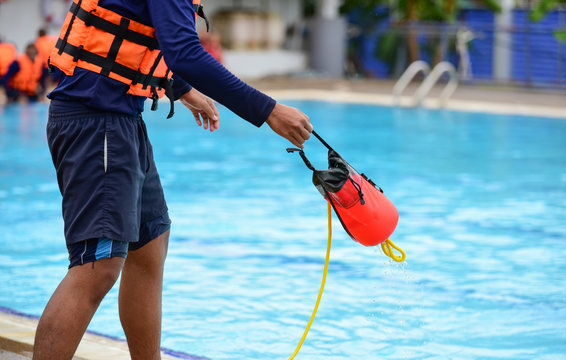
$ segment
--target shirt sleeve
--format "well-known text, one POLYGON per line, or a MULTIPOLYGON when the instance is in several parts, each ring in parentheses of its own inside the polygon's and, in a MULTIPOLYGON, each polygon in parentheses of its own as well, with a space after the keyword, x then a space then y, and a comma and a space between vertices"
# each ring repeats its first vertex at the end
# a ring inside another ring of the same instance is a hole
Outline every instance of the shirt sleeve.
POLYGON ((198 35, 195 29, 195 16, 192 0, 147 0, 151 19, 156 32, 156 35, 166 63, 176 76, 181 78, 206 95, 221 103, 242 118, 259 127, 263 124, 275 106, 275 100, 246 84, 231 73, 202 48, 198 35))
POLYGON ((175 101, 180 99, 183 95, 192 89, 192 86, 186 82, 180 77, 173 74, 173 84, 172 84, 174 99, 175 101))
POLYGON ((5 77, 0 78, 0 85, 1 85, 6 88, 10 79, 17 74, 20 70, 19 62, 16 60, 14 60, 9 67, 7 73, 3 76, 5 77))

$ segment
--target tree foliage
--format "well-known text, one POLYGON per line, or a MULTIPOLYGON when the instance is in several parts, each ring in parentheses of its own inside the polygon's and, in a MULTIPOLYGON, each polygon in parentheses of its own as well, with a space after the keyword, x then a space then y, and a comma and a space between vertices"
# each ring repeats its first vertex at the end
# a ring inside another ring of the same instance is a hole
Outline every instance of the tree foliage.
MULTIPOLYGON (((401 20, 445 21, 454 21, 463 2, 462 0, 345 0, 341 8, 342 12, 347 13, 356 10, 360 11, 364 14, 371 15, 377 6, 389 6, 396 12, 401 20)), ((493 11, 499 12, 502 8, 497 0, 482 0, 482 3, 488 8, 493 11)), ((559 1, 557 0, 546 0, 549 1, 559 1)))
POLYGON ((547 13, 557 8, 561 4, 565 4, 566 2, 565 0, 540 0, 535 6, 532 10, 530 14, 530 20, 537 22, 541 20, 545 17, 547 13))

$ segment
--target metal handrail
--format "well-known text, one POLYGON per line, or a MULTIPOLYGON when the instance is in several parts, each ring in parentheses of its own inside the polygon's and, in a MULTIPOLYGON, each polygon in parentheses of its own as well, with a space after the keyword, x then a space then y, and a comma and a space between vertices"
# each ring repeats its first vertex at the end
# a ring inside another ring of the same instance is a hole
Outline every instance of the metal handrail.
POLYGON ((426 97, 430 92, 434 86, 439 80, 443 74, 447 73, 449 76, 449 80, 439 97, 439 103, 441 107, 446 105, 447 101, 457 88, 458 84, 458 78, 456 70, 451 63, 445 61, 437 64, 423 82, 417 90, 415 94, 416 103, 418 106, 422 106, 426 97))
POLYGON ((428 78, 430 71, 430 66, 425 62, 421 60, 417 60, 411 64, 405 71, 396 83, 393 89, 393 104, 398 105, 400 101, 400 97, 402 93, 413 79, 418 73, 422 72, 424 76, 428 78))

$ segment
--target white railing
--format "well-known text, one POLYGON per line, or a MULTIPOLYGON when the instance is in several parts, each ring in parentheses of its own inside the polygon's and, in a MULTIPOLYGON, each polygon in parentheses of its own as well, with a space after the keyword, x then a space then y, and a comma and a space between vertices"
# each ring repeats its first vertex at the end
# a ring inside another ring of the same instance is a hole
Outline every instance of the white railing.
POLYGON ((426 98, 432 89, 444 74, 448 74, 449 79, 439 97, 439 105, 442 107, 446 106, 448 100, 455 91, 458 85, 458 76, 456 70, 452 64, 448 62, 439 62, 429 73, 429 66, 424 62, 419 60, 411 64, 396 83, 393 90, 393 99, 394 105, 400 104, 400 95, 418 72, 422 71, 426 77, 415 93, 411 106, 422 106, 426 98))
POLYGON ((445 73, 449 75, 449 80, 441 93, 439 99, 439 103, 441 107, 444 107, 449 99, 456 89, 458 85, 458 78, 456 70, 452 64, 448 62, 441 62, 436 65, 417 90, 415 94, 416 102, 417 106, 422 106, 426 97, 435 85, 445 73))
POLYGON ((393 101, 394 105, 399 105, 401 95, 406 88, 414 78, 418 74, 422 72, 426 78, 430 72, 430 66, 424 61, 419 60, 410 64, 410 65, 405 71, 396 83, 393 89, 393 101))

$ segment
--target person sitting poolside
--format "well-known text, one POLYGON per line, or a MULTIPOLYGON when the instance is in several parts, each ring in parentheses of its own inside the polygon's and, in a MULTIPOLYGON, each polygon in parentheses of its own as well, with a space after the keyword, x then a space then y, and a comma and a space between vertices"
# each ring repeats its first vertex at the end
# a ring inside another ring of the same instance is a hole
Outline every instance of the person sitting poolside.
POLYGON ((0 81, 0 86, 5 87, 8 102, 22 101, 26 101, 34 102, 40 100, 43 95, 43 90, 45 87, 45 81, 47 70, 43 66, 43 60, 38 56, 38 52, 34 44, 28 44, 24 53, 19 56, 12 62, 7 71, 0 81))

